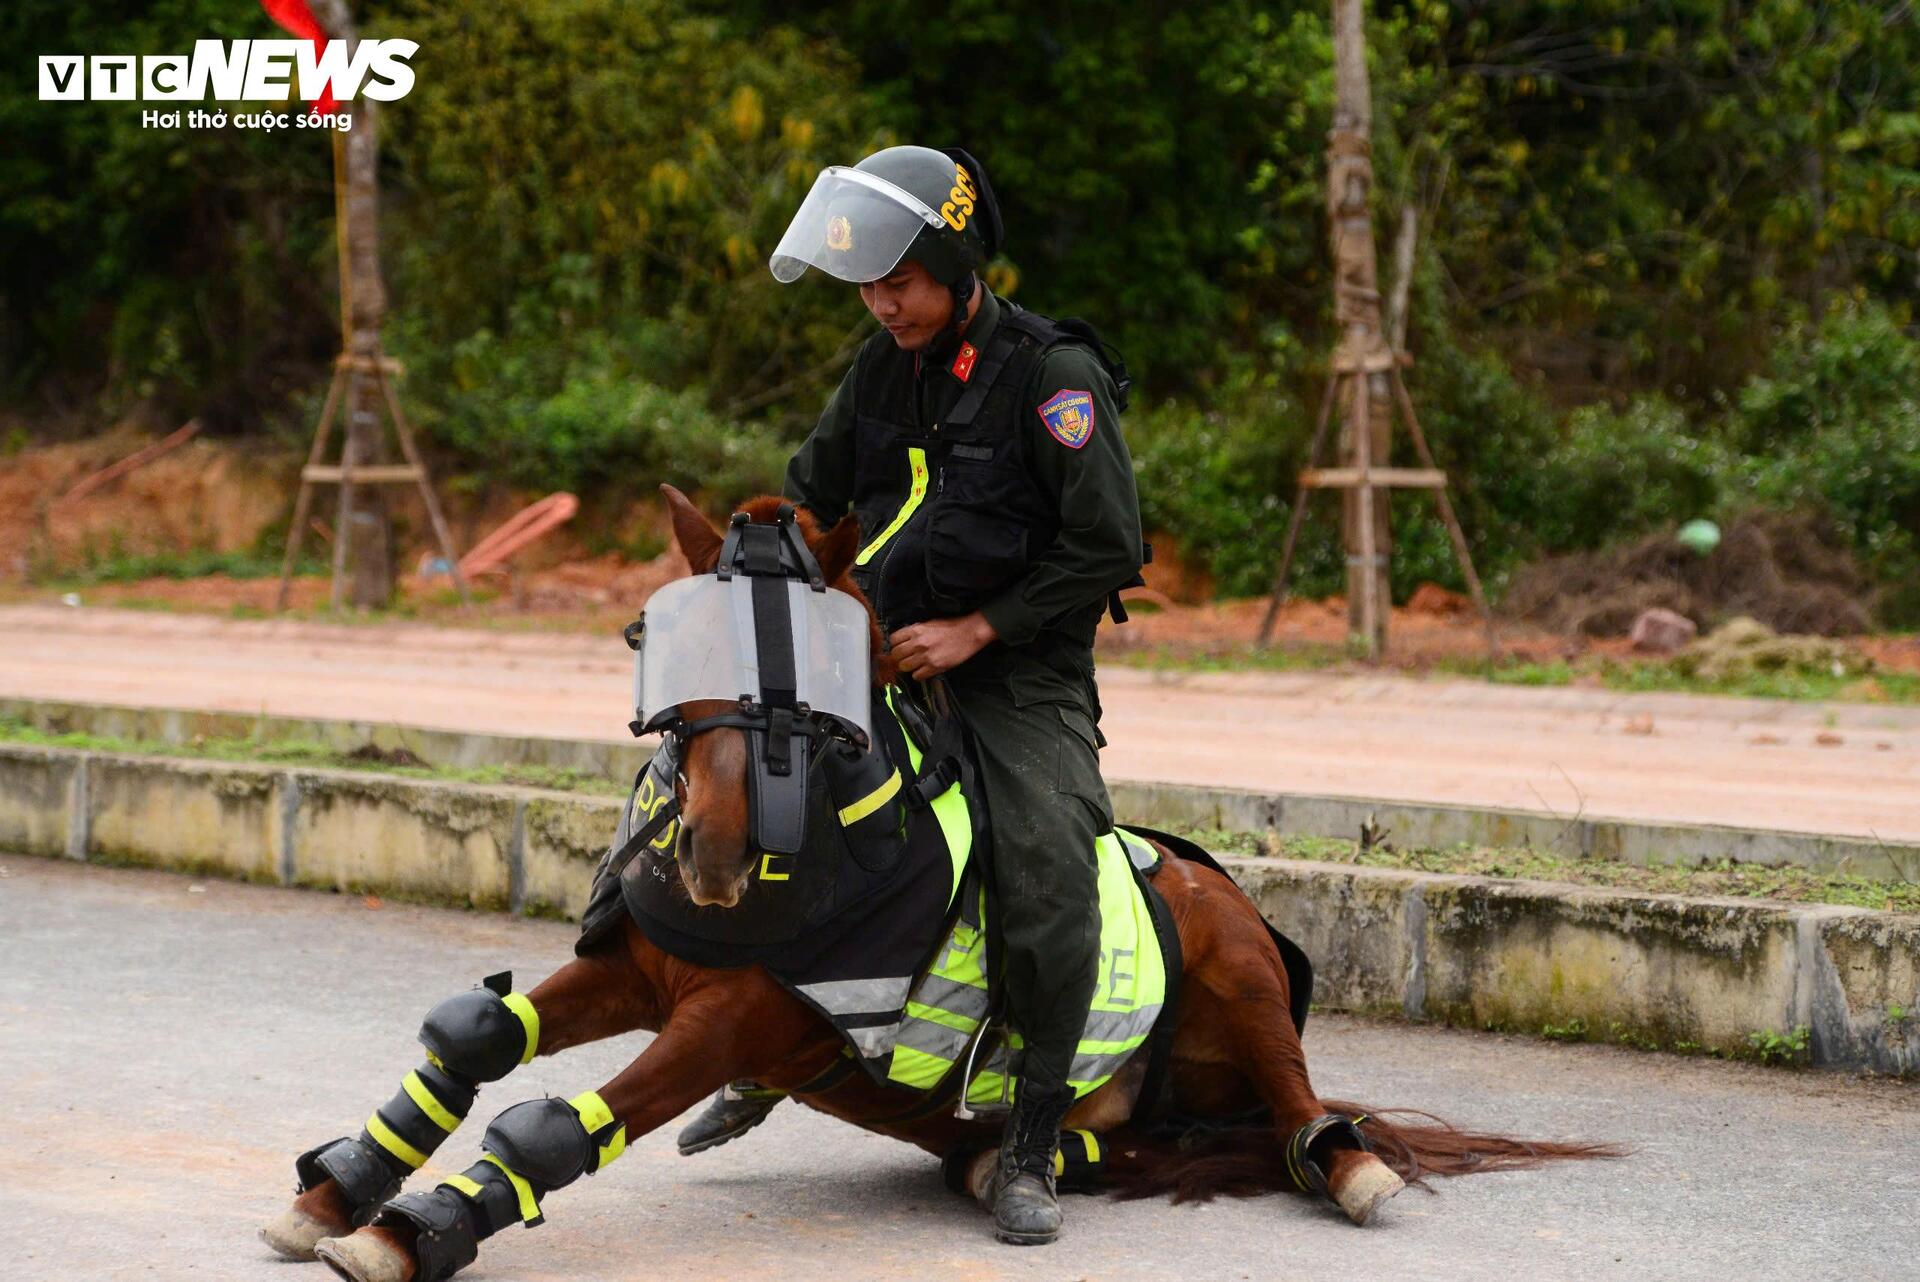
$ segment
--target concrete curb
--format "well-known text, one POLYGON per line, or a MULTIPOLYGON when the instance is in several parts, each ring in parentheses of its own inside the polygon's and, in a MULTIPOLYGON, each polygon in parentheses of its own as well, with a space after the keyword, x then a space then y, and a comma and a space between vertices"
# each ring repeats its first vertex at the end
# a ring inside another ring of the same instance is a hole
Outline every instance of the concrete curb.
MULTIPOLYGON (((1906 1074, 1920 1071, 1920 918, 1845 908, 1644 895, 1534 882, 1515 882, 1265 859, 1223 861, 1270 922, 1301 943, 1317 965, 1316 1001, 1327 1007, 1677 1049, 1750 1055, 1749 1035, 1808 1029, 1806 1057, 1817 1066, 1906 1074)), ((579 917, 595 867, 617 822, 619 801, 532 789, 440 783, 357 773, 0 745, 0 850, 144 865, 269 882, 579 917)))
POLYGON ((1606 859, 1638 865, 1691 864, 1725 859, 1769 866, 1797 865, 1817 872, 1846 873, 1876 880, 1920 880, 1920 845, 1851 837, 1709 825, 1685 825, 1587 815, 1559 816, 1534 812, 1334 796, 1259 793, 1196 786, 1108 780, 1116 810, 1150 824, 1156 822, 1229 831, 1353 838, 1365 824, 1376 823, 1403 847, 1442 849, 1459 844, 1544 849, 1569 857, 1606 859))
POLYGON ((1271 923, 1301 944, 1316 963, 1316 1000, 1334 1008, 1673 1050, 1752 1055, 1751 1035, 1807 1029, 1805 1056, 1814 1065, 1912 1075, 1920 1069, 1920 918, 1846 907, 1652 895, 1585 887, 1262 859, 1222 860, 1271 923))
POLYGON ((440 783, 359 772, 95 753, 0 744, 0 850, 138 865, 336 891, 378 893, 486 908, 578 917, 585 904, 591 876, 618 819, 618 800, 525 788, 440 783))
MULTIPOLYGON (((1353 837, 1366 822, 1378 823, 1402 845, 1441 849, 1461 843, 1546 849, 1571 857, 1603 858, 1638 864, 1686 864, 1725 859, 1772 866, 1790 865, 1881 880, 1920 880, 1920 845, 1864 838, 1707 825, 1686 825, 1587 815, 1559 816, 1545 813, 1325 795, 1257 792, 1117 779, 1108 780, 1117 811, 1144 823, 1293 836, 1353 837)), ((654 742, 500 736, 377 723, 0 698, 0 718, 18 720, 49 733, 81 733, 167 743, 187 743, 199 738, 300 739, 347 753, 368 746, 387 751, 402 747, 433 767, 536 766, 573 769, 618 779, 633 777, 651 754, 654 742)))

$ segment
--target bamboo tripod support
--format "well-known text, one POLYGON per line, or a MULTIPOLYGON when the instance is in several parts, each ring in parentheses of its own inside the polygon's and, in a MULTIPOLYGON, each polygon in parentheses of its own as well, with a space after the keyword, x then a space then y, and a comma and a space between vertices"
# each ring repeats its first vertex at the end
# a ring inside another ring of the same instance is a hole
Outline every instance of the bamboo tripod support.
POLYGON ((1357 360, 1343 352, 1337 356, 1319 409, 1305 467, 1300 475, 1269 606, 1259 629, 1258 645, 1267 645, 1286 599, 1291 568, 1310 495, 1316 488, 1357 491, 1362 589, 1361 627, 1370 644, 1379 632, 1374 614, 1380 599, 1374 519, 1375 493, 1400 488, 1431 490, 1483 624, 1490 657, 1498 657, 1497 631, 1463 533, 1449 499, 1445 473, 1437 467, 1401 375, 1402 358, 1383 348, 1357 360), (1393 407, 1409 432, 1423 467, 1414 469, 1372 466, 1366 427, 1369 413, 1370 375, 1384 374, 1391 388, 1393 407), (1337 403, 1347 410, 1347 420, 1356 426, 1351 466, 1327 469, 1318 466, 1337 403))
POLYGON ((362 484, 412 484, 418 487, 438 545, 463 604, 471 603, 446 522, 388 375, 399 373, 399 363, 382 356, 368 357, 342 353, 337 360, 300 486, 289 531, 275 611, 285 610, 316 484, 337 484, 340 488, 333 545, 330 607, 337 612, 342 606, 351 535, 355 486, 362 484), (341 463, 335 467, 324 463, 336 413, 345 390, 355 377, 373 377, 382 395, 406 463, 402 465, 362 465, 356 458, 354 435, 346 432, 341 463))

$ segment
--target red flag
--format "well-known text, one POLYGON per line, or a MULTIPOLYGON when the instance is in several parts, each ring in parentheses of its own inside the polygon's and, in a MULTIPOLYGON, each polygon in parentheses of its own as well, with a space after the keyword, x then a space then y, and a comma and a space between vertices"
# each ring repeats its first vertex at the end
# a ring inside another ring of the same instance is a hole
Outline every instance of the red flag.
MULTIPOLYGON (((323 50, 330 38, 311 12, 305 0, 261 0, 262 8, 274 22, 295 36, 313 41, 317 55, 323 50)), ((313 114, 324 114, 334 112, 337 103, 329 84, 323 85, 312 107, 313 114)))

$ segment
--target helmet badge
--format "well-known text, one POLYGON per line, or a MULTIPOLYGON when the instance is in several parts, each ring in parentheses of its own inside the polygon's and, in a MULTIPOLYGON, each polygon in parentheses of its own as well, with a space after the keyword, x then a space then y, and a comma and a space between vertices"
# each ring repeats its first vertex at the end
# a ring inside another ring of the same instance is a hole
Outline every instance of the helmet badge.
POLYGON ((977 193, 973 181, 964 166, 956 164, 954 183, 940 212, 946 223, 956 231, 963 231, 974 210, 977 193))
POLYGON ((826 245, 829 250, 843 252, 850 250, 852 246, 852 236, 850 220, 844 215, 837 215, 829 220, 826 231, 826 245))

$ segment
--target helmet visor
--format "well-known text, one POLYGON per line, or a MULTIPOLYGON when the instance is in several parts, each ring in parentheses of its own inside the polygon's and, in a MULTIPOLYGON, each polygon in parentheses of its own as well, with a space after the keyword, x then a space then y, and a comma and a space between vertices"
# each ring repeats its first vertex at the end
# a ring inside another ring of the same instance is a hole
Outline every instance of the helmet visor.
POLYGON ((880 279, 892 272, 923 228, 940 228, 943 219, 923 202, 895 184, 854 168, 829 167, 820 174, 771 256, 770 269, 780 283, 791 283, 812 266, 846 282, 863 283, 880 279))

